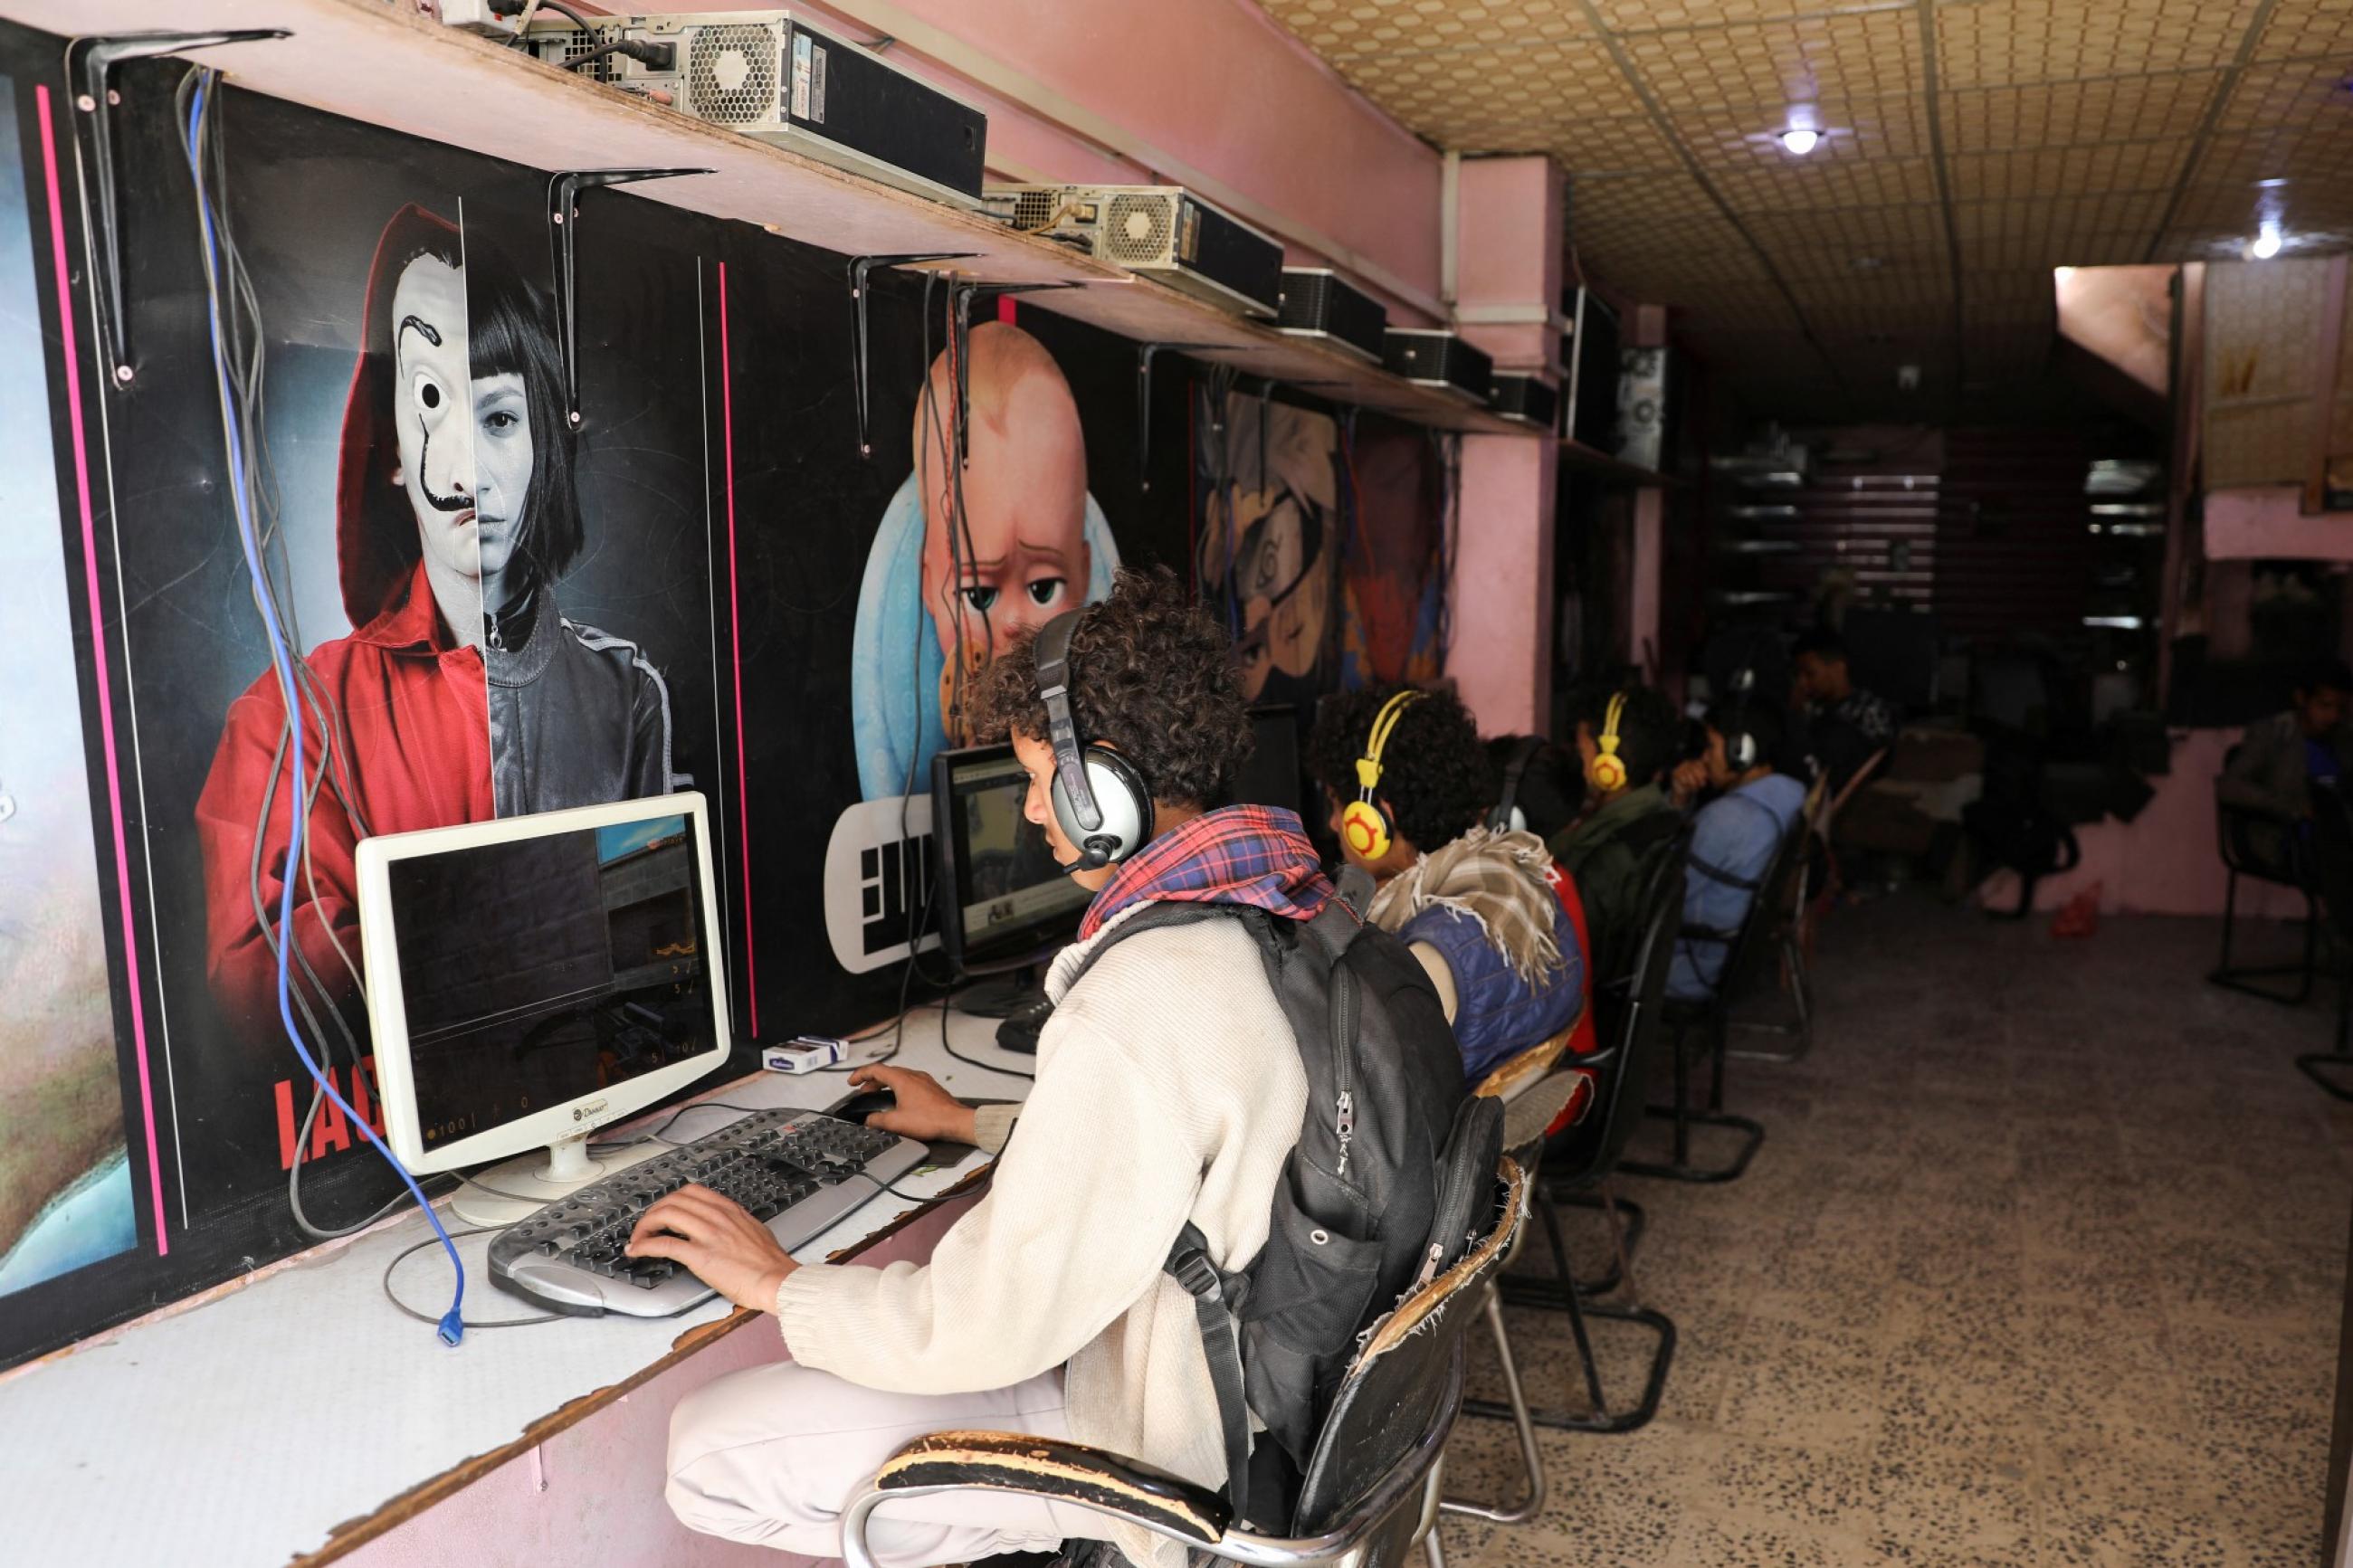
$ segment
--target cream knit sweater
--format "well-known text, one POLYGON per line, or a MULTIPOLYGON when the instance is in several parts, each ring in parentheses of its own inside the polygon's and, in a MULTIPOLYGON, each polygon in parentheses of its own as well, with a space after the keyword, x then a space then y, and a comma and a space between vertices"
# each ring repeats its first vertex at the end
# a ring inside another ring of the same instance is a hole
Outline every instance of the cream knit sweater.
MULTIPOLYGON (((797 1361, 879 1390, 944 1394, 1005 1386, 1066 1363, 1066 1413, 1074 1437, 1215 1488, 1226 1479, 1220 1425, 1191 1298, 1160 1270, 1186 1221, 1199 1225, 1220 1268, 1239 1268, 1265 1244, 1274 1187, 1301 1127, 1308 1088, 1294 1043, 1251 936, 1238 921, 1218 919, 1145 932, 1120 943, 1071 991, 1069 977, 1093 942, 1065 950, 1050 969, 1047 988, 1058 1004, 1039 1038, 1037 1078, 986 1195, 941 1239, 928 1265, 804 1266, 786 1278, 776 1303, 785 1340, 797 1361)), ((1113 1536, 1133 1561, 1181 1568, 1184 1550, 1137 1530, 1113 1536)))

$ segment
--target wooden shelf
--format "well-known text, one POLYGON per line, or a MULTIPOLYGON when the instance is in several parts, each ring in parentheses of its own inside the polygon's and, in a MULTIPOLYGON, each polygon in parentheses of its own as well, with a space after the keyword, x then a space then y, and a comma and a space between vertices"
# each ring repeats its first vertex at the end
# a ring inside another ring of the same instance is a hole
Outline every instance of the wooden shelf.
POLYGON ((1565 437, 1559 443, 1561 459, 1565 464, 1606 479, 1640 487, 1681 488, 1683 480, 1627 462, 1565 437))
POLYGON ((941 269, 997 282, 1080 284, 1023 300, 1140 341, 1186 345, 1187 355, 1297 385, 1319 396, 1451 430, 1527 435, 1522 426, 1424 390, 1353 357, 1226 314, 1184 294, 1049 241, 720 129, 592 82, 383 0, 0 0, 0 15, 61 36, 269 26, 290 28, 290 38, 209 48, 191 57, 222 68, 235 86, 357 121, 547 171, 624 167, 708 167, 712 174, 631 186, 632 195, 758 226, 845 256, 951 251, 974 253, 941 269))

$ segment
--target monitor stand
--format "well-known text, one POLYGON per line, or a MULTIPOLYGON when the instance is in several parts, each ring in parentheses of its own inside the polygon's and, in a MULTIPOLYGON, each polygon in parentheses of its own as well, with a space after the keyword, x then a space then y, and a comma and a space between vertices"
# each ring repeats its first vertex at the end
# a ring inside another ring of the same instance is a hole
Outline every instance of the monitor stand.
POLYGON ((585 1185, 665 1152, 673 1146, 653 1139, 609 1150, 593 1158, 588 1154, 589 1133, 585 1132, 492 1166, 460 1184, 450 1204, 453 1214, 471 1226, 503 1228, 526 1219, 548 1204, 558 1201, 585 1185))

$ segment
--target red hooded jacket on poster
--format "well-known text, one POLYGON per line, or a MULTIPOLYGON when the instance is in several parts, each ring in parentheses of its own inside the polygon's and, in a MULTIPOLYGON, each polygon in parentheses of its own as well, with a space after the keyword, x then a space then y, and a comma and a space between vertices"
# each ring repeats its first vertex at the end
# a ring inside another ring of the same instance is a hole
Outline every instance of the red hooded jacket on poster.
MULTIPOLYGON (((308 826, 316 897, 298 879, 292 925, 301 952, 332 993, 347 997, 350 979, 326 933, 332 929, 356 963, 358 952, 353 850, 358 837, 489 819, 496 815, 484 659, 444 626, 425 573, 415 513, 398 480, 399 455, 394 425, 393 294, 403 270, 420 255, 459 263, 458 233, 447 221, 411 205, 396 215, 381 236, 368 276, 361 350, 342 426, 337 489, 337 543, 343 603, 354 632, 319 646, 305 661, 341 724, 331 763, 360 821, 355 824, 333 788, 319 788, 308 826)), ((266 669, 231 706, 195 815, 206 875, 208 970, 215 996, 234 1026, 254 1028, 276 1014, 274 963, 256 900, 275 926, 295 793, 282 755, 285 711, 277 673, 266 669)), ((307 715, 303 734, 307 783, 318 782, 329 739, 315 712, 307 715)))

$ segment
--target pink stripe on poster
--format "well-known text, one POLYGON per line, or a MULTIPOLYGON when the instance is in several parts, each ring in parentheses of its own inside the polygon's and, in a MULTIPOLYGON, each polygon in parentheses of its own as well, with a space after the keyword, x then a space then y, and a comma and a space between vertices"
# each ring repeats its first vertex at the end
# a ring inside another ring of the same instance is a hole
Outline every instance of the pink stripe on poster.
POLYGON ((67 256, 58 167, 48 88, 43 83, 36 88, 64 361, 73 458, 84 551, 85 584, 91 624, 91 645, 111 816, 116 877, 141 1100, 157 1255, 169 1252, 129 869, 125 820, 104 624, 100 611, 100 589, 74 315, 67 256))
POLYGON ((726 265, 723 260, 717 266, 721 352, 725 509, 730 563, 731 653, 733 673, 739 808, 739 853, 743 860, 743 891, 744 957, 750 1033, 755 1040, 759 1037, 753 928, 752 889, 749 847, 746 733, 744 722, 742 651, 740 619, 740 563, 737 543, 726 265))

